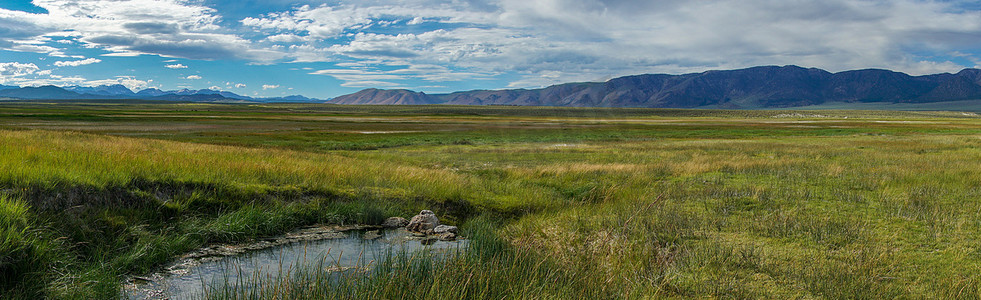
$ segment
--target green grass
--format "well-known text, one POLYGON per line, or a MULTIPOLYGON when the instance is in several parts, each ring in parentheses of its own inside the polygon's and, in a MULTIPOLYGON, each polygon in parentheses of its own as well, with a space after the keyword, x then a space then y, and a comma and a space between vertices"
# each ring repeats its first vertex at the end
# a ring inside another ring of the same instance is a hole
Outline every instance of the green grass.
POLYGON ((2 294, 17 298, 110 298, 116 296, 122 275, 149 272, 181 253, 209 243, 242 241, 312 224, 376 224, 386 217, 433 209, 444 221, 466 229, 474 247, 457 257, 438 262, 395 256, 370 275, 336 279, 314 271, 207 295, 214 298, 521 298, 981 298, 981 251, 976 242, 981 236, 981 187, 981 119, 957 112, 834 111, 743 111, 432 106, 386 107, 295 104, 247 105, 76 102, 49 104, 0 103, 0 215, 6 238, 0 256, 2 294))
POLYGON ((4 287, 4 295, 14 298, 28 298, 41 296, 44 289, 44 279, 52 279, 49 268, 59 268, 59 259, 63 259, 58 252, 58 242, 51 240, 47 233, 38 228, 29 207, 25 202, 0 195, 0 286, 4 287))
POLYGON ((926 103, 838 103, 834 102, 795 108, 798 110, 817 110, 840 109, 890 110, 909 111, 938 110, 973 112, 981 112, 981 101, 977 100, 964 100, 960 101, 953 101, 926 103))
POLYGON ((388 253, 388 257, 366 268, 371 272, 348 272, 337 275, 327 271, 328 262, 279 275, 275 280, 254 281, 244 285, 227 281, 202 295, 210 299, 266 299, 273 298, 306 299, 489 299, 516 298, 542 298, 569 299, 574 298, 611 299, 623 296, 615 291, 605 288, 594 278, 578 276, 571 272, 560 272, 563 268, 554 261, 540 254, 524 251, 516 251, 495 233, 496 223, 483 218, 468 223, 463 233, 470 238, 467 250, 451 249, 444 253, 419 253, 412 255, 404 253, 388 253))

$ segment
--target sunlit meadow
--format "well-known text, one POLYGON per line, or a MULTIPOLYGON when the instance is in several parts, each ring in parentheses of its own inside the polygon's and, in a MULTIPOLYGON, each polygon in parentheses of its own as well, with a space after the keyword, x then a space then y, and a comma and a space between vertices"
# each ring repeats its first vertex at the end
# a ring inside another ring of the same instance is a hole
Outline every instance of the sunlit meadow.
POLYGON ((410 216, 422 209, 433 209, 444 222, 461 226, 473 245, 463 254, 444 261, 391 257, 369 275, 327 279, 313 269, 277 279, 200 296, 211 298, 310 298, 370 299, 391 298, 704 298, 981 298, 981 220, 981 119, 971 113, 844 111, 747 111, 474 107, 362 107, 323 105, 122 105, 10 104, 0 114, 0 284, 4 298, 117 298, 123 276, 151 272, 180 254, 210 243, 244 241, 312 224, 378 224, 388 216, 410 216))

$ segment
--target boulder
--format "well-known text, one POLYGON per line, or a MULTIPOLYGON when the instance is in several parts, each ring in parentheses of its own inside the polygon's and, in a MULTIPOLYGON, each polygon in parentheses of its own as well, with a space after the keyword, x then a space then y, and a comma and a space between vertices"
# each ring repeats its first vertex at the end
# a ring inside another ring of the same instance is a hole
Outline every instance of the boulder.
POLYGON ((391 217, 387 219, 380 225, 387 228, 398 228, 407 226, 410 222, 404 218, 398 217, 391 217))
POLYGON ((408 231, 420 233, 431 234, 433 229, 437 227, 439 223, 438 219, 432 211, 428 210, 423 210, 417 215, 412 218, 406 228, 408 231))
POLYGON ((437 225, 433 230, 433 234, 451 233, 455 234, 459 232, 456 226, 442 225, 437 225))

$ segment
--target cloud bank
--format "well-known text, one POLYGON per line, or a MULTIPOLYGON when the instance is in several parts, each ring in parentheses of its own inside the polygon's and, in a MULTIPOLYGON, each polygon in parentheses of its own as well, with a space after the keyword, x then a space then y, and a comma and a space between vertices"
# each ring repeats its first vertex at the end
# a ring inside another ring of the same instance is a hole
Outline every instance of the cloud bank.
MULTIPOLYGON (((56 66, 75 66, 99 61, 82 57, 70 47, 102 50, 105 57, 150 55, 197 60, 232 60, 255 65, 284 64, 318 64, 316 69, 302 74, 329 76, 349 87, 409 87, 434 86, 440 82, 504 80, 512 87, 536 87, 562 82, 595 80, 638 73, 680 73, 754 66, 793 64, 836 71, 863 68, 885 68, 916 74, 951 72, 981 63, 981 14, 971 2, 955 0, 838 0, 816 1, 753 0, 686 1, 676 0, 502 0, 480 1, 458 0, 373 0, 299 3, 231 18, 225 1, 149 0, 33 0, 47 15, 0 9, 0 49, 79 59, 55 62, 56 66)), ((167 69, 187 68, 181 64, 168 64, 167 69)))
MULTIPOLYGON (((282 49, 294 55, 319 51, 322 60, 375 63, 363 68, 323 70, 313 74, 329 75, 347 82, 396 82, 410 77, 395 78, 372 67, 434 65, 445 67, 430 78, 415 78, 434 81, 513 72, 521 77, 510 84, 515 87, 539 86, 574 80, 592 80, 630 74, 658 72, 675 73, 779 64, 794 64, 837 70, 877 67, 919 74, 959 70, 965 66, 937 56, 981 47, 981 13, 958 8, 958 2, 898 0, 893 1, 838 0, 817 1, 742 0, 696 1, 503 0, 484 3, 462 1, 385 1, 351 2, 334 5, 308 6, 241 20, 243 25, 266 31, 291 43, 301 42, 306 48, 294 45, 282 49)), ((966 56, 977 62, 977 52, 966 56)))

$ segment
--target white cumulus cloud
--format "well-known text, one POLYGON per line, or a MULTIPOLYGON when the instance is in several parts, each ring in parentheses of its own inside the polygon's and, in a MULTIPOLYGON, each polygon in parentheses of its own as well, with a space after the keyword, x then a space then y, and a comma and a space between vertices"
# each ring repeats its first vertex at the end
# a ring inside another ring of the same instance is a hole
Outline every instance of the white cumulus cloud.
POLYGON ((304 41, 303 37, 293 34, 279 34, 277 35, 273 35, 266 38, 267 41, 278 43, 295 43, 304 41))
POLYGON ((406 23, 409 25, 416 25, 424 23, 426 21, 421 17, 416 17, 414 18, 408 22, 406 23))
POLYGON ((186 76, 185 79, 189 79, 194 80, 202 79, 202 77, 198 75, 188 75, 190 76, 186 76))
POLYGON ((262 85, 262 87, 263 90, 271 89, 275 89, 280 87, 280 85, 271 85, 266 84, 262 85))
POLYGON ((46 10, 47 14, 37 14, 0 9, 0 45, 0 49, 46 53, 53 56, 63 55, 61 49, 39 44, 46 42, 49 36, 71 35, 84 46, 103 49, 117 56, 148 54, 195 59, 212 59, 235 58, 257 61, 269 61, 283 57, 276 50, 253 47, 251 41, 234 34, 230 29, 219 26, 220 18, 217 10, 194 1, 176 0, 88 0, 84 1, 68 0, 35 0, 31 3, 46 10))
POLYGON ((165 65, 166 68, 175 69, 182 69, 189 68, 185 65, 181 64, 177 63, 179 64, 171 64, 165 65))
POLYGON ((84 65, 92 64, 101 62, 102 60, 94 58, 85 58, 87 59, 72 61, 56 61, 54 64, 55 66, 62 67, 70 66, 73 67, 84 65))
POLYGON ((32 63, 7 62, 9 63, 0 63, 0 76, 7 77, 16 77, 25 75, 32 74, 40 70, 39 67, 32 63))

